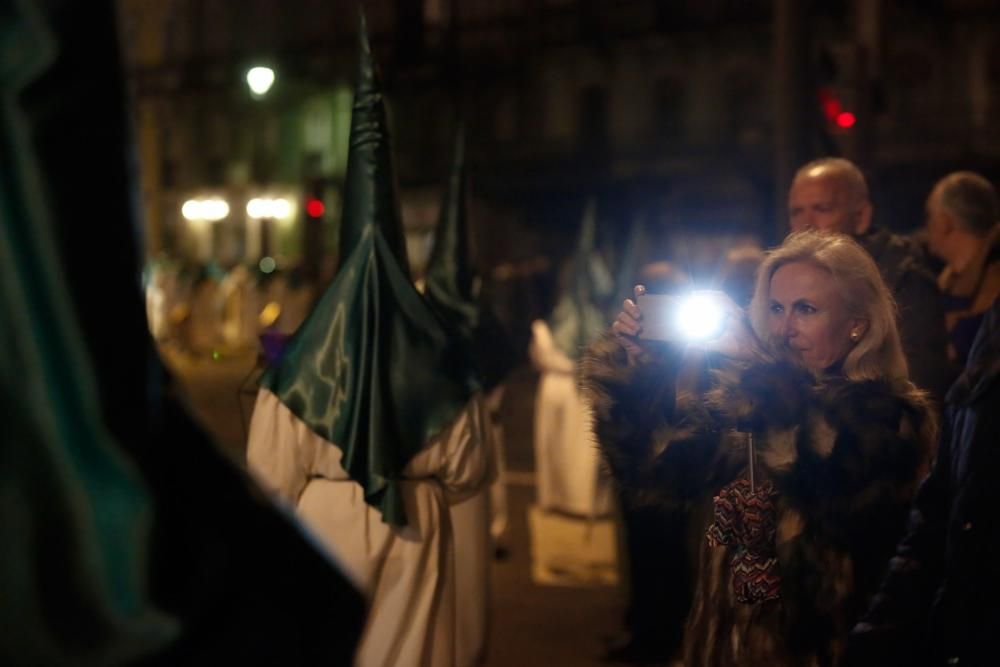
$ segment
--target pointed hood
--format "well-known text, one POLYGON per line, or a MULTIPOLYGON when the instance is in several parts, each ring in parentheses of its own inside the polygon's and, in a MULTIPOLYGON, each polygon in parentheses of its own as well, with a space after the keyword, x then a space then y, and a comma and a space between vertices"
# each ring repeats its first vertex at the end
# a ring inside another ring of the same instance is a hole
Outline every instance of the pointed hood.
POLYGON ((352 121, 343 221, 342 268, 307 319, 294 335, 279 365, 268 370, 260 385, 271 392, 314 432, 342 450, 342 466, 363 487, 366 501, 381 511, 384 521, 398 525, 407 523, 397 484, 409 460, 455 419, 476 388, 462 369, 461 352, 440 320, 412 285, 406 263, 383 101, 362 20, 359 77, 352 121))
POLYGON ((591 199, 586 203, 575 254, 572 260, 569 282, 549 319, 549 325, 556 345, 572 359, 578 358, 582 351, 608 324, 604 314, 606 305, 613 292, 614 287, 612 277, 604 261, 596 251, 595 245, 597 224, 596 203, 591 199))
POLYGON ((430 303, 465 336, 470 336, 477 325, 479 310, 474 288, 475 275, 470 265, 470 251, 467 235, 466 185, 465 166, 465 138, 464 128, 460 127, 456 135, 452 163, 440 210, 433 248, 428 264, 425 282, 425 295, 430 303))
POLYGON ((616 314, 623 299, 632 297, 633 288, 638 281, 648 243, 644 218, 638 216, 632 224, 621 255, 615 279, 614 297, 611 301, 609 310, 612 317, 616 314))
POLYGON ((508 332, 479 292, 476 273, 471 266, 471 249, 468 242, 467 199, 467 182, 465 162, 465 128, 461 125, 456 134, 452 163, 442 201, 434 244, 426 274, 424 295, 430 305, 455 332, 467 349, 467 367, 469 374, 479 382, 486 393, 502 381, 518 361, 508 332))
POLYGON ((342 260, 349 256, 366 232, 366 227, 376 225, 400 265, 407 273, 409 269, 399 204, 397 182, 390 148, 387 118, 379 74, 372 54, 364 11, 359 9, 359 45, 357 78, 352 113, 340 238, 340 256, 342 260))

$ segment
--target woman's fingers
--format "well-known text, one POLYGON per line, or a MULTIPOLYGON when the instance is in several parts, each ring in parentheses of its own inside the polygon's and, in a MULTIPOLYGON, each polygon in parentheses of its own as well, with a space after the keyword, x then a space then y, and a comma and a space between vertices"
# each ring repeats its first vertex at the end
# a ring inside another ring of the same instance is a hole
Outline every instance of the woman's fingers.
POLYGON ((638 336, 641 330, 641 326, 630 317, 622 313, 617 320, 613 323, 612 328, 616 335, 638 336))
MULTIPOLYGON (((636 363, 641 357, 644 352, 637 339, 642 330, 641 322, 642 318, 642 312, 636 303, 631 299, 624 299, 622 310, 612 325, 612 331, 628 355, 630 363, 636 363)), ((645 293, 645 287, 637 284, 634 289, 634 295, 636 299, 645 293)))
POLYGON ((623 303, 623 308, 622 313, 627 315, 637 322, 641 321, 642 317, 642 313, 637 304, 630 299, 625 299, 623 303))

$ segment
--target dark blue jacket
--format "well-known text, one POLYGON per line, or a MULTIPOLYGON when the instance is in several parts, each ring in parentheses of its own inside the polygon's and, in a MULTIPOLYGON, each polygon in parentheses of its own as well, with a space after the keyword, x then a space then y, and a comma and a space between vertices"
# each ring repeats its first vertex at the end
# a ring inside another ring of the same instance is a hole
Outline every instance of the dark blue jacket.
POLYGON ((985 316, 964 371, 947 395, 945 417, 937 458, 916 499, 911 514, 909 532, 898 547, 879 592, 864 619, 853 629, 844 661, 849 666, 876 665, 1000 665, 1000 300, 996 301, 985 316))

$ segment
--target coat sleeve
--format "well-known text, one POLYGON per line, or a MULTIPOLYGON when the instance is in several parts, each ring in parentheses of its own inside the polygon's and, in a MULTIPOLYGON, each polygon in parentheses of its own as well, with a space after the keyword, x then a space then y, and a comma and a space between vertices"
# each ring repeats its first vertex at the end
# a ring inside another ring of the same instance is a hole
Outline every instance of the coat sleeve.
POLYGON ((848 643, 844 664, 856 667, 907 663, 907 654, 921 644, 919 633, 931 604, 937 583, 941 581, 944 570, 947 525, 950 508, 948 481, 950 477, 950 442, 946 432, 942 438, 938 455, 930 473, 921 485, 910 514, 908 532, 899 544, 881 586, 868 611, 852 631, 848 643))
POLYGON ((951 383, 958 374, 959 369, 950 364, 947 357, 948 339, 945 326, 945 311, 943 297, 933 277, 926 270, 913 268, 901 276, 894 295, 899 309, 899 328, 911 375, 916 385, 930 392, 940 406, 951 383))
POLYGON ((629 499, 637 505, 654 504, 673 506, 693 500, 703 492, 717 445, 717 436, 696 400, 678 400, 676 384, 681 364, 680 354, 675 350, 664 350, 649 362, 630 365, 624 350, 611 334, 605 334, 588 349, 581 363, 581 382, 583 391, 593 408, 594 432, 603 456, 613 477, 629 499))
POLYGON ((825 394, 822 409, 813 414, 799 441, 797 459, 789 472, 780 479, 783 494, 802 521, 793 530, 787 525, 778 525, 778 551, 785 576, 783 590, 793 635, 818 627, 829 627, 833 637, 844 637, 870 601, 905 530, 907 513, 917 488, 934 430, 934 422, 925 405, 902 398, 878 383, 853 383, 825 394))

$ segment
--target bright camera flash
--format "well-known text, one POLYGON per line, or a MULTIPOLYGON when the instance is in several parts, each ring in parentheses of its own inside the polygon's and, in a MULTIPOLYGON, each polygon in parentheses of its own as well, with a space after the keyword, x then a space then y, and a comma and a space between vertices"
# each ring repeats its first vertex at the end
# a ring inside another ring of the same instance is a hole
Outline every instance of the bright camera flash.
POLYGON ((711 296, 699 295, 694 295, 686 298, 682 301, 677 311, 675 325, 684 337, 690 340, 705 340, 713 338, 721 334, 725 320, 725 314, 719 304, 711 296))

